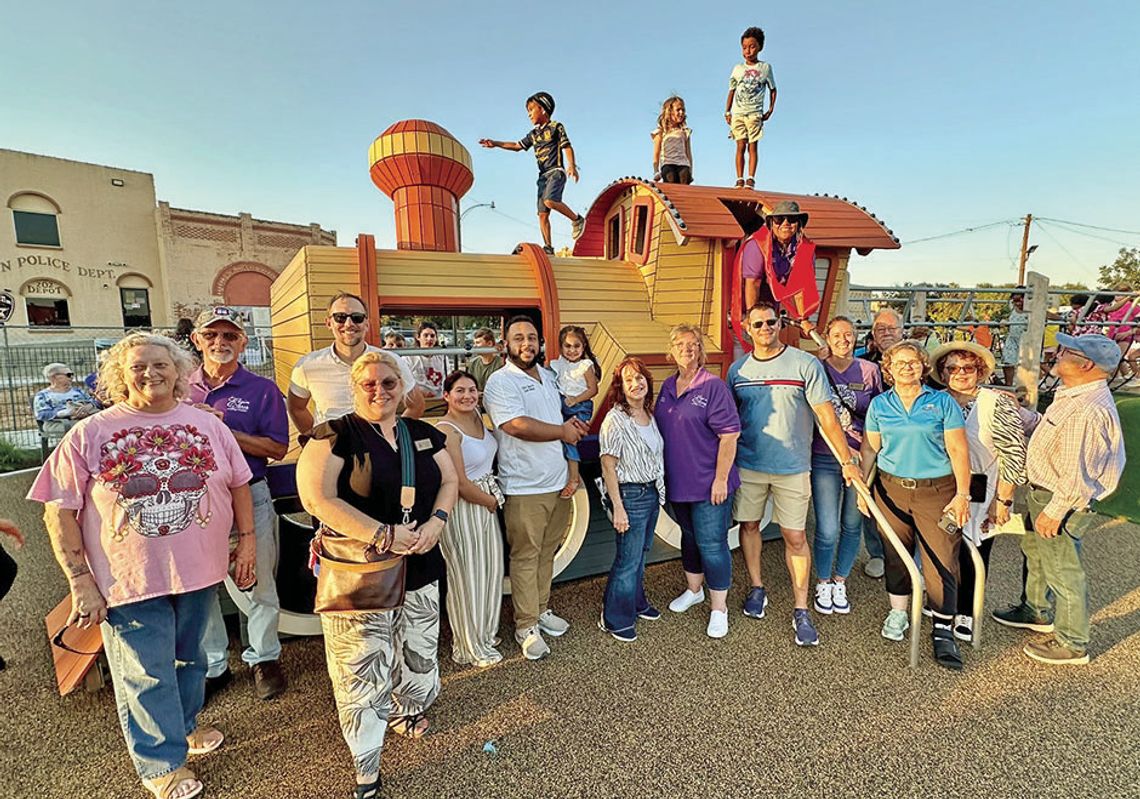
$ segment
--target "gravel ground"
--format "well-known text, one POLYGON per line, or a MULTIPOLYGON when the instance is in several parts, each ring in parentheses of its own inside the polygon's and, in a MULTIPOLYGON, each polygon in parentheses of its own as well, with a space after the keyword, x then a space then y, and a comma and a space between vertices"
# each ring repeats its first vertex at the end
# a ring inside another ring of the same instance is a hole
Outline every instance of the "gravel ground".
MULTIPOLYGON (((1022 634, 989 623, 981 650, 965 649, 966 670, 958 675, 933 665, 925 630, 919 669, 908 670, 906 645, 889 643, 877 635, 887 604, 881 585, 857 572, 850 587, 853 614, 817 618, 823 643, 810 651, 793 645, 790 590, 779 543, 765 545, 764 563, 771 600, 767 618, 754 622, 735 611, 743 597, 742 566, 737 555, 730 634, 718 642, 704 636, 707 607, 641 624, 638 642, 621 645, 596 629, 603 577, 556 586, 552 605, 574 625, 544 662, 526 663, 512 639, 504 644, 505 661, 484 673, 451 664, 449 632, 442 635, 444 689, 432 713, 433 731, 421 742, 391 737, 382 761, 387 796, 399 797, 833 796, 890 797, 969 796, 1140 797, 1140 594, 1136 579, 1139 527, 1113 520, 1086 538, 1087 567, 1092 579, 1093 662, 1085 667, 1047 668, 1021 655, 1022 634)), ((56 692, 42 618, 66 591, 33 505, 0 497, 0 505, 30 533, 16 586, 0 608, 0 651, 9 662, 0 676, 0 700, 7 709, 0 739, 0 797, 144 797, 122 744, 110 689, 60 698, 56 692)), ((208 797, 343 797, 351 780, 349 759, 338 729, 320 639, 286 641, 282 662, 290 679, 290 691, 270 703, 255 700, 249 670, 235 661, 236 680, 202 715, 227 733, 224 749, 191 763, 206 783, 208 797)), ((1003 539, 995 547, 988 608, 1015 598, 1020 567, 1016 540, 1003 539)), ((650 567, 647 590, 662 609, 681 586, 677 562, 650 567)), ((4 497, 19 487, 7 480, 4 497)))

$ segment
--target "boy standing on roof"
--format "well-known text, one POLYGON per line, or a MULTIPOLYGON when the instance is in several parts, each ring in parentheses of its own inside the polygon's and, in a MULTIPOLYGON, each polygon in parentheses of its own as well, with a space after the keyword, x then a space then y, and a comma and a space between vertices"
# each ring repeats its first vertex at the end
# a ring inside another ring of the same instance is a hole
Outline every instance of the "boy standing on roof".
POLYGON ((765 38, 763 30, 758 27, 748 27, 740 38, 744 61, 733 68, 730 78, 730 86, 726 104, 725 118, 730 128, 730 136, 736 141, 736 187, 754 187, 758 155, 758 143, 763 134, 763 125, 774 112, 777 94, 776 86, 770 65, 766 62, 758 60, 757 55, 763 49, 765 38), (743 177, 746 146, 749 158, 749 175, 746 185, 743 177), (769 88, 768 111, 764 111, 764 86, 769 88))
POLYGON ((500 141, 484 138, 479 141, 483 147, 519 151, 533 148, 539 171, 537 183, 537 211, 546 254, 553 254, 549 216, 551 210, 556 210, 572 221, 572 235, 575 240, 581 235, 586 220, 561 201, 567 175, 576 182, 579 178, 572 146, 562 123, 550 120, 556 104, 548 92, 538 92, 526 100, 526 111, 534 128, 518 141, 500 141))

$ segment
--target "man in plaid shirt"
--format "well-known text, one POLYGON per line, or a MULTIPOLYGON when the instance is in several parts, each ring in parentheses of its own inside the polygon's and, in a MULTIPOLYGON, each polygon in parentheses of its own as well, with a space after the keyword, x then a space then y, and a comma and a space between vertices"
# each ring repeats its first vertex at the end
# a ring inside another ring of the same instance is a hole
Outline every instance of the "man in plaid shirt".
POLYGON ((993 614, 996 622, 1053 634, 1028 643, 1023 651, 1032 659, 1049 664, 1082 664, 1088 662, 1089 621, 1087 580, 1081 557, 1082 536, 1099 522, 1089 504, 1115 491, 1126 461, 1118 414, 1106 381, 1116 371, 1121 352, 1112 340, 1100 334, 1073 336, 1058 334, 1059 351, 1052 371, 1063 383, 1028 444, 1027 468, 1030 486, 1028 499, 1033 532, 1025 534, 1022 544, 1028 567, 1024 603, 993 614))

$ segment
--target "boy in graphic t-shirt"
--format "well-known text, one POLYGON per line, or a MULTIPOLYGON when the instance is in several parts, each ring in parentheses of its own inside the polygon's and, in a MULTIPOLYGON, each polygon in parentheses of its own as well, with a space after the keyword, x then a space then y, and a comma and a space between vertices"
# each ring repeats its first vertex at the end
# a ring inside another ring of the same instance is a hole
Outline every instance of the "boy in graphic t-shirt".
POLYGON ((736 171, 736 187, 754 188, 758 154, 758 143, 763 134, 763 125, 773 113, 776 101, 777 91, 771 67, 767 62, 758 60, 757 55, 763 49, 765 38, 763 30, 758 27, 749 27, 744 32, 741 39, 743 62, 734 67, 731 74, 729 91, 726 102, 725 118, 730 128, 730 137, 736 141, 735 167, 736 171), (746 185, 743 177, 746 148, 749 159, 749 175, 746 185), (764 112, 764 90, 766 86, 769 92, 768 109, 764 112))
POLYGON ((553 97, 547 92, 538 92, 526 100, 527 113, 534 128, 518 141, 501 141, 484 138, 479 143, 486 148, 500 148, 513 151, 529 150, 533 147, 539 171, 537 186, 537 211, 546 254, 553 254, 549 216, 551 210, 557 211, 572 221, 572 235, 575 240, 581 235, 586 220, 561 201, 567 175, 576 182, 579 178, 573 149, 563 124, 551 119, 555 105, 553 97))

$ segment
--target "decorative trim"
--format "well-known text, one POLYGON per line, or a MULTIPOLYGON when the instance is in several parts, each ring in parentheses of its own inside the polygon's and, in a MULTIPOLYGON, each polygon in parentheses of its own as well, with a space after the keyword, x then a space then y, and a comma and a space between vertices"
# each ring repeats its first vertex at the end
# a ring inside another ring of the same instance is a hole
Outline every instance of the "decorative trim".
POLYGON ((559 353, 558 342, 558 332, 561 327, 559 298, 551 261, 547 255, 539 245, 532 243, 520 243, 514 252, 525 258, 531 267, 539 293, 539 307, 542 314, 543 336, 547 356, 551 359, 558 357, 559 353))
POLYGON ((212 283, 211 294, 218 296, 224 296, 224 290, 227 283, 238 274, 249 272, 260 274, 266 277, 272 282, 277 278, 278 272, 266 265, 258 262, 248 261, 238 261, 223 267, 216 275, 212 283))
POLYGON ((375 238, 372 234, 359 234, 357 240, 359 295, 365 299, 369 322, 369 328, 365 340, 374 346, 381 346, 380 331, 380 315, 379 311, 380 299, 378 285, 378 268, 375 238))

